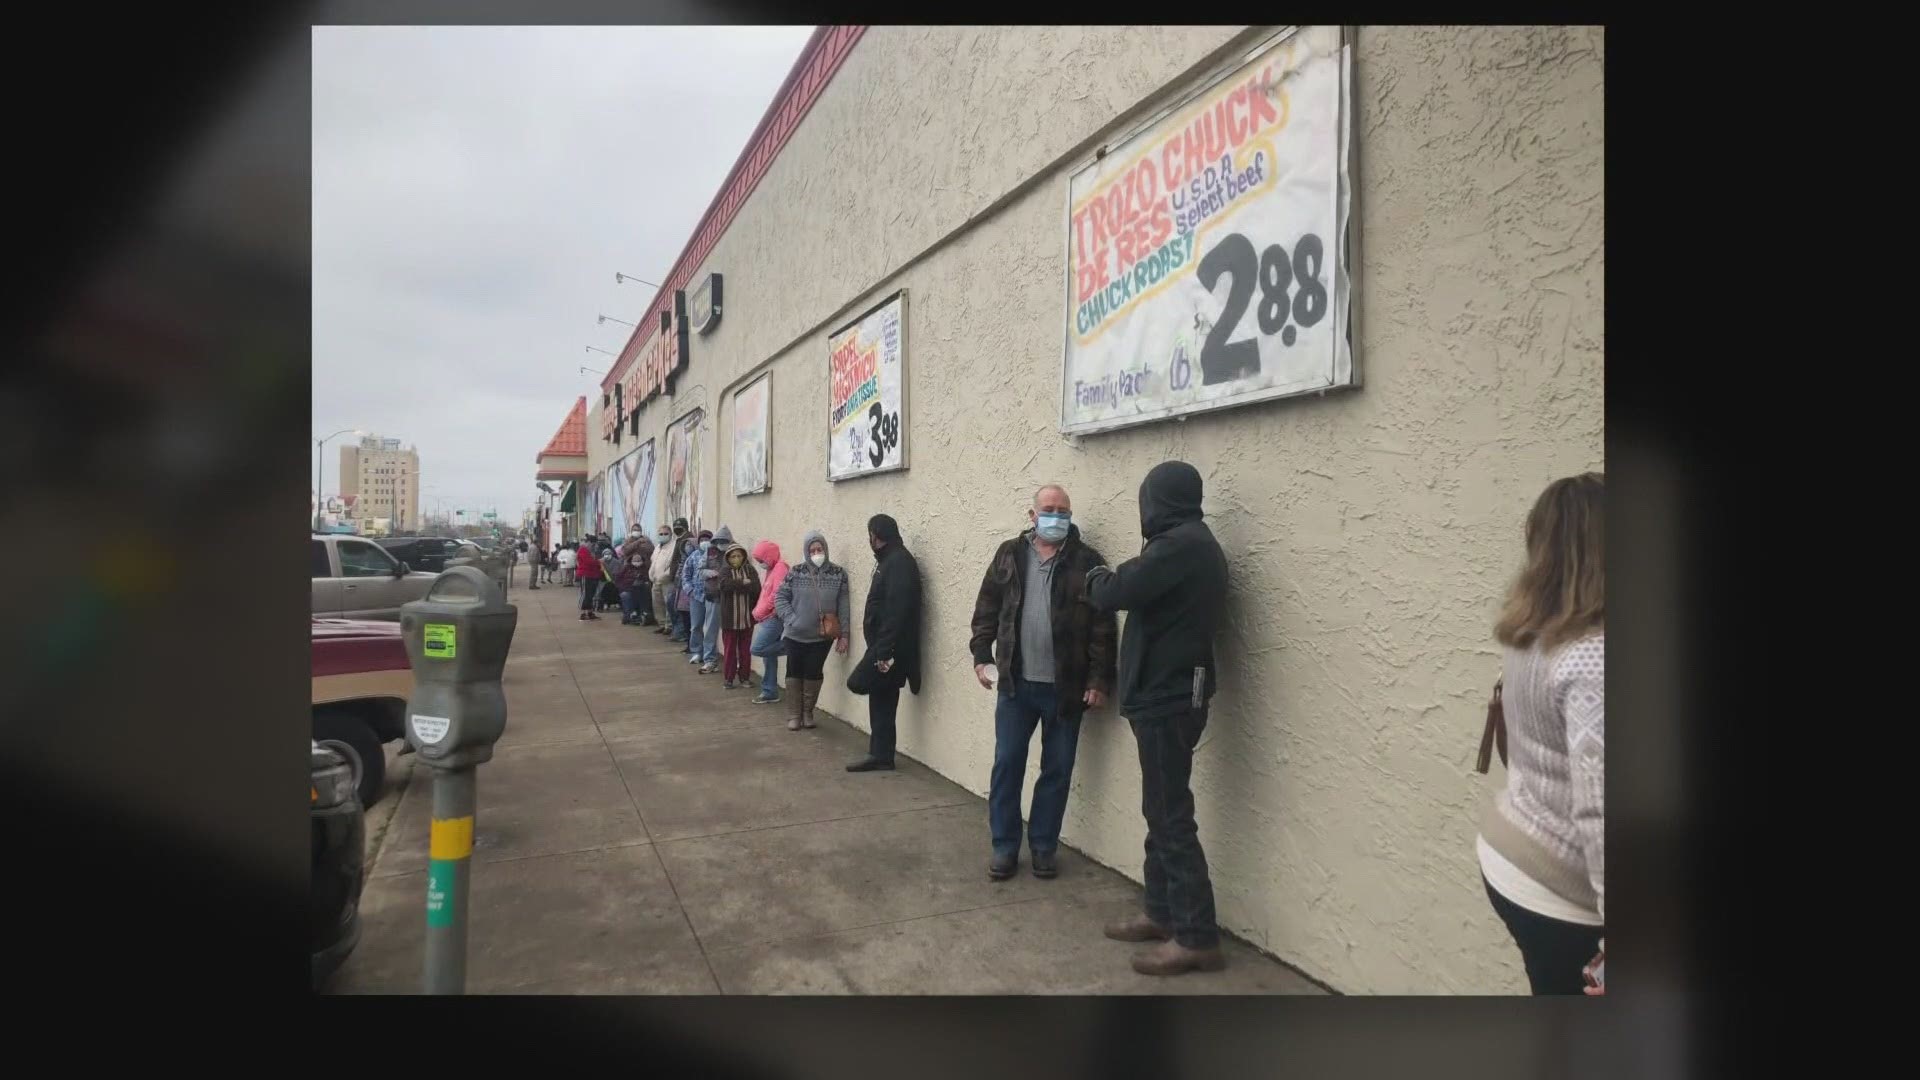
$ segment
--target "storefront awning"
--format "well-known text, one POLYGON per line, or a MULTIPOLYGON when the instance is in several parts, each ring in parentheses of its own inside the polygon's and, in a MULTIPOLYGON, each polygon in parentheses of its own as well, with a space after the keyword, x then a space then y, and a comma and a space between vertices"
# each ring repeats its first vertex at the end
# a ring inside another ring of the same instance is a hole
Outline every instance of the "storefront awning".
POLYGON ((576 506, 576 484, 569 482, 566 487, 559 504, 559 513, 574 513, 576 506))

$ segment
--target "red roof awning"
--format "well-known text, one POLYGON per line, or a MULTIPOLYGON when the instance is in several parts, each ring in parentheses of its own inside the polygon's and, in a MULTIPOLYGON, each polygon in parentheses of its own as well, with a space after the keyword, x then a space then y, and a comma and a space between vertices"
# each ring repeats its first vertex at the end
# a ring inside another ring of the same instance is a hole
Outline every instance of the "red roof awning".
POLYGON ((542 451, 536 455, 536 464, 540 464, 540 459, 547 456, 584 458, 587 454, 586 430, 587 416, 587 398, 581 395, 576 401, 556 433, 542 451))

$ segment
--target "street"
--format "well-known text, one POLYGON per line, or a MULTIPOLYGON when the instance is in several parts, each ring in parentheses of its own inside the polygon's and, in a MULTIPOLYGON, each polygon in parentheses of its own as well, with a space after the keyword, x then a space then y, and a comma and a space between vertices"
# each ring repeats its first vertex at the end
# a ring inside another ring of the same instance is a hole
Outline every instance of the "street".
MULTIPOLYGON (((1138 905, 1138 886, 1063 846, 1058 879, 1038 881, 1025 868, 1008 882, 989 882, 985 800, 903 757, 896 773, 850 774, 841 767, 865 748, 866 735, 823 713, 816 731, 788 732, 784 706, 752 706, 750 690, 721 691, 719 675, 700 676, 662 636, 617 621, 578 622, 576 590, 556 586, 528 592, 522 568, 511 597, 521 613, 504 679, 510 718, 493 760, 479 768, 467 986, 470 993, 645 994, 1317 994, 1323 991, 1292 970, 1229 938, 1227 971, 1157 980, 1130 970, 1131 946, 1103 938, 1102 923, 1138 905)), ((431 777, 409 756, 395 759, 387 799, 368 816, 371 875, 362 898, 363 939, 329 988, 335 993, 418 993, 422 976, 431 777)))

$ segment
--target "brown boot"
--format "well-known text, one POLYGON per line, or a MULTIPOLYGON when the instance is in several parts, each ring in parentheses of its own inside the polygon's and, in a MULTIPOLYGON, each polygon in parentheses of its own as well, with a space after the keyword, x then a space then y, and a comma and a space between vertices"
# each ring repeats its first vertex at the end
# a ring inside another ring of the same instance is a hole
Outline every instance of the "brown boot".
POLYGON ((816 727, 815 714, 815 709, 823 684, 823 679, 805 680, 803 685, 804 695, 804 707, 801 719, 803 727, 810 729, 816 727))
POLYGON ((791 714, 786 726, 791 731, 797 731, 802 727, 804 706, 803 697, 803 681, 796 678, 788 678, 787 683, 787 698, 791 703, 790 710, 791 714))
POLYGON ((1106 936, 1115 940, 1129 942, 1168 941, 1173 937, 1171 929, 1155 922, 1143 913, 1137 913, 1109 922, 1104 931, 1106 936))
POLYGON ((1225 967, 1224 954, 1217 945, 1209 949, 1192 949, 1170 940, 1136 954, 1132 959, 1132 967, 1139 973, 1157 976, 1171 976, 1193 971, 1219 971, 1225 967))

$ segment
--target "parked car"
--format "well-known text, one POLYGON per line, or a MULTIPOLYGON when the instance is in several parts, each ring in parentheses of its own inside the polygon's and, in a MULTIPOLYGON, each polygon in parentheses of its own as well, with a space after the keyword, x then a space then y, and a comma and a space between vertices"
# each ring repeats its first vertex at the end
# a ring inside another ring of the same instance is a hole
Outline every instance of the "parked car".
POLYGON ((353 951, 362 933, 359 907, 364 881, 365 845, 364 809, 357 794, 360 761, 351 747, 337 742, 311 742, 311 788, 310 948, 312 987, 318 991, 353 951))
POLYGON ((361 537, 314 533, 311 538, 312 615, 358 619, 398 619, 402 604, 423 597, 438 575, 415 571, 377 544, 361 537))
POLYGON ((458 558, 479 558, 483 552, 471 542, 453 538, 431 537, 395 537, 378 540, 379 545, 391 555, 405 563, 411 570, 438 574, 444 570, 448 561, 458 558))
POLYGON ((397 621, 327 619, 314 617, 311 632, 312 739, 319 742, 336 741, 351 747, 360 759, 359 802, 367 808, 377 804, 385 792, 385 744, 405 738, 406 706, 414 685, 410 662, 397 621))

